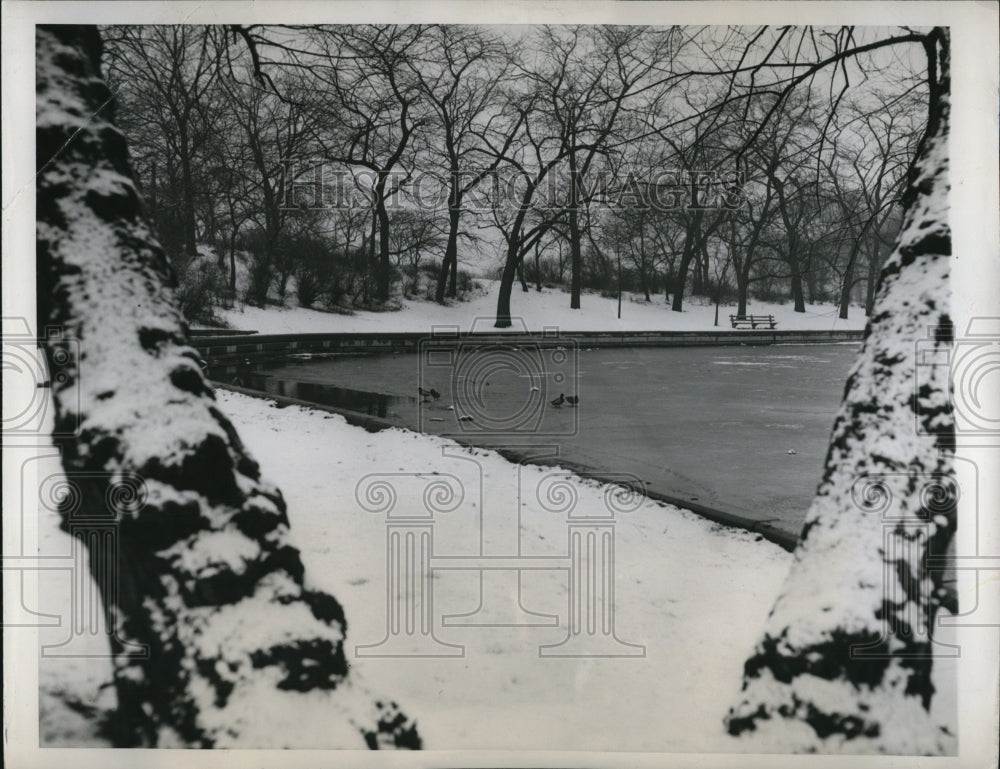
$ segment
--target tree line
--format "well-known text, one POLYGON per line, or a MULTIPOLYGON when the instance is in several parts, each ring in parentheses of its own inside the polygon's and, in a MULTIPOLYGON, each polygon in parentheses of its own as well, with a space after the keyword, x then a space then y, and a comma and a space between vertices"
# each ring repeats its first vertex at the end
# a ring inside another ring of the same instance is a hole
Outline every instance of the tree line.
MULTIPOLYGON (((583 290, 640 292, 648 301, 661 294, 675 312, 691 294, 734 302, 742 315, 751 297, 790 302, 802 313, 807 302, 835 301, 843 318, 855 302, 870 312, 879 270, 899 229, 904 176, 926 125, 926 87, 919 62, 861 54, 785 93, 766 87, 760 73, 782 66, 792 79, 805 70, 785 28, 760 33, 734 28, 543 26, 517 29, 448 25, 358 25, 293 27, 121 26, 104 28, 104 71, 117 100, 140 190, 179 280, 179 299, 186 316, 205 320, 220 303, 284 301, 293 284, 300 305, 329 308, 384 306, 397 292, 447 302, 468 289, 470 267, 492 258, 500 281, 496 325, 510 324, 512 288, 567 287, 572 308, 580 307, 583 290), (768 53, 767 66, 751 67, 754 51, 768 53), (238 262, 245 257, 246 285, 237 287, 238 262)), ((820 31, 811 37, 811 60, 834 54, 848 41, 841 30, 820 31)))

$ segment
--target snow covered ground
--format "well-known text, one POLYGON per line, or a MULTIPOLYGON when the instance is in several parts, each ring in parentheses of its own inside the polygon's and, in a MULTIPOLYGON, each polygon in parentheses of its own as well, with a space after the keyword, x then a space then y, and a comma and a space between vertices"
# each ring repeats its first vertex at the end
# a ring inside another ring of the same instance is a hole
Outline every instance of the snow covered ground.
MULTIPOLYGON (((467 331, 474 324, 483 330, 492 330, 500 281, 478 280, 484 288, 467 301, 442 306, 430 301, 402 300, 402 310, 385 312, 359 311, 352 315, 343 315, 301 308, 253 307, 220 311, 220 315, 232 328, 256 330, 263 334, 291 333, 386 332, 429 330, 434 325, 456 325, 467 331)), ((546 289, 524 293, 516 285, 511 301, 513 317, 522 319, 529 330, 537 331, 548 325, 567 331, 651 330, 701 331, 714 328, 715 306, 701 297, 687 298, 683 313, 672 312, 660 295, 648 303, 639 295, 630 294, 623 297, 621 321, 617 317, 617 299, 603 297, 595 293, 583 294, 579 311, 569 309, 569 295, 562 290, 546 289)), ((795 313, 791 303, 775 304, 752 300, 746 309, 749 314, 774 315, 779 330, 808 330, 863 329, 867 321, 862 308, 851 306, 847 321, 838 319, 838 307, 833 304, 806 305, 806 313, 795 313)), ((719 328, 730 329, 728 316, 736 311, 735 305, 722 305, 719 309, 719 328)))
MULTIPOLYGON (((566 514, 548 509, 561 497, 543 491, 553 479, 553 468, 517 467, 492 452, 460 449, 447 440, 394 429, 371 435, 333 415, 219 391, 219 400, 266 473, 286 494, 294 539, 301 549, 309 578, 344 603, 349 625, 348 656, 372 690, 388 693, 416 716, 428 749, 486 748, 608 750, 722 751, 737 749, 723 731, 722 718, 737 694, 743 661, 760 634, 767 613, 790 563, 789 553, 749 533, 722 528, 687 511, 641 499, 636 509, 618 514, 615 620, 619 639, 646 647, 644 658, 540 658, 538 645, 558 643, 566 634, 567 572, 554 570, 523 573, 522 601, 531 611, 559 615, 559 627, 485 628, 441 627, 440 616, 474 610, 478 597, 475 571, 450 571, 435 576, 435 622, 440 640, 465 646, 465 657, 432 659, 357 658, 354 646, 378 643, 386 634, 385 516, 363 510, 354 496, 360 481, 373 474, 400 473, 393 481, 401 505, 421 505, 414 492, 438 473, 462 479, 466 499, 456 510, 436 516, 434 553, 471 554, 477 549, 477 500, 484 500, 486 548, 514 549, 519 543, 493 541, 511 533, 508 523, 520 498, 520 546, 524 555, 566 555, 566 514)), ((40 660, 42 738, 50 744, 98 744, 84 711, 90 706, 109 707, 114 694, 97 690, 110 673, 107 659, 40 660)), ((573 515, 605 512, 605 487, 583 479, 559 477, 570 484, 559 488, 576 497, 573 515)), ((42 551, 66 552, 66 539, 52 514, 43 527, 42 551)), ((47 592, 47 611, 67 612, 68 595, 58 590, 47 592)))
MULTIPOLYGON (((280 485, 288 501, 293 542, 301 549, 309 580, 342 601, 348 621, 347 653, 354 672, 371 690, 389 695, 416 717, 427 749, 536 749, 691 752, 734 752, 749 747, 725 734, 721 718, 737 698, 743 662, 756 643, 792 560, 789 553, 751 533, 721 527, 685 510, 644 499, 617 501, 614 622, 619 640, 646 647, 644 657, 541 658, 538 646, 559 643, 567 634, 568 573, 554 570, 522 572, 521 603, 530 611, 558 616, 558 627, 443 627, 442 616, 474 611, 479 598, 475 571, 435 572, 433 619, 439 641, 465 647, 463 656, 447 658, 377 658, 357 656, 357 646, 377 644, 386 636, 386 515, 363 508, 382 498, 374 484, 385 480, 397 494, 397 513, 426 513, 423 494, 436 481, 457 481, 463 500, 435 514, 434 555, 475 555, 481 530, 484 552, 563 557, 568 550, 567 515, 607 515, 609 487, 548 468, 513 465, 491 451, 461 448, 446 439, 394 429, 372 434, 347 424, 342 417, 218 390, 217 398, 270 480, 280 485)), ((44 746, 100 746, 93 717, 114 704, 108 658, 40 658, 40 733, 44 746)), ((954 667, 935 665, 936 712, 955 728, 954 667)), ((39 523, 42 554, 68 553, 69 543, 52 512, 39 523)), ((67 617, 71 593, 65 580, 43 585, 41 610, 67 617)), ((283 713, 280 721, 295 745, 294 723, 316 724, 316 713, 283 713)), ((107 641, 99 635, 84 639, 88 652, 102 655, 107 641)), ((43 630, 43 641, 56 642, 66 630, 43 630)), ((781 753, 794 747, 780 741, 770 749, 781 753)), ((300 735, 303 742, 316 743, 313 733, 300 735)), ((312 699, 302 697, 301 708, 311 708, 312 699)), ((47 470, 59 473, 54 455, 47 470)))

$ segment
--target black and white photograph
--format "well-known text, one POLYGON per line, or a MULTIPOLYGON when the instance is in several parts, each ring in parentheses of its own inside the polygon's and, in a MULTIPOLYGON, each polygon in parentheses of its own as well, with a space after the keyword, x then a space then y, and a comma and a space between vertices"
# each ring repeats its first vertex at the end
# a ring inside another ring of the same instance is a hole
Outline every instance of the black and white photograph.
POLYGON ((996 767, 1000 700, 1000 211, 998 6, 976 3, 554 2, 550 3, 3 2, 3 524, 5 761, 14 768, 204 761, 207 766, 751 766, 800 765, 806 754, 916 767, 996 767))

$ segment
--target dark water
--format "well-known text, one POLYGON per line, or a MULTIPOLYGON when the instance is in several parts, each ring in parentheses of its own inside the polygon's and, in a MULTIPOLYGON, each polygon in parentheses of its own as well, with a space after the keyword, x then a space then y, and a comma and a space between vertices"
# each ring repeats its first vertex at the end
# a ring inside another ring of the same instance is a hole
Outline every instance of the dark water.
POLYGON ((481 446, 513 445, 539 447, 602 473, 624 473, 641 478, 652 490, 767 521, 796 534, 818 482, 830 431, 858 344, 675 348, 579 349, 563 344, 467 348, 457 345, 423 349, 419 354, 341 356, 288 361, 262 371, 240 373, 245 386, 386 418, 428 433, 463 437, 481 446), (579 396, 579 406, 549 404, 561 394, 579 396), (418 386, 439 391, 438 399, 418 397, 418 386))

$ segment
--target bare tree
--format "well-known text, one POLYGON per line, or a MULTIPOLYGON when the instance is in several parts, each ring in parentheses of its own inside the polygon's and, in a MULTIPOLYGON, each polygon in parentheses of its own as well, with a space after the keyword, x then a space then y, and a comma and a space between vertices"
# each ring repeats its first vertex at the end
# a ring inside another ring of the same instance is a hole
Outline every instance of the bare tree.
POLYGON ((444 255, 435 290, 435 301, 443 304, 446 293, 455 298, 457 290, 458 244, 461 233, 461 219, 467 195, 492 174, 505 157, 507 150, 516 137, 516 131, 509 130, 494 140, 499 147, 490 158, 483 141, 484 134, 495 136, 502 117, 492 106, 507 75, 511 54, 503 40, 483 28, 454 25, 435 25, 427 31, 434 55, 424 59, 408 58, 406 62, 432 107, 438 131, 428 133, 427 138, 432 144, 427 154, 438 154, 443 141, 446 163, 446 188, 448 192, 448 229, 444 255))
POLYGON ((402 208, 390 213, 390 241, 394 260, 404 273, 404 295, 408 296, 416 292, 419 287, 420 265, 427 253, 441 245, 447 236, 443 233, 439 222, 429 213, 414 209, 402 208), (405 283, 405 273, 409 278, 409 285, 405 283))
POLYGON ((898 206, 904 188, 906 167, 912 157, 918 135, 912 113, 915 99, 895 100, 891 105, 884 95, 880 100, 880 110, 855 109, 850 116, 856 146, 835 146, 831 156, 847 168, 843 182, 837 168, 831 168, 830 177, 837 193, 837 202, 845 218, 853 218, 857 223, 851 233, 852 243, 840 287, 839 316, 846 320, 853 288, 857 280, 855 270, 859 257, 866 251, 878 261, 878 236, 891 226, 894 207, 898 206), (874 251, 869 247, 875 242, 874 251))
POLYGON ((421 90, 406 62, 422 56, 426 30, 421 26, 359 25, 311 28, 306 32, 315 51, 296 54, 297 67, 305 69, 313 80, 314 97, 310 105, 317 119, 315 139, 325 159, 361 171, 370 187, 373 211, 371 248, 375 248, 377 234, 378 256, 374 263, 376 296, 379 301, 387 301, 390 293, 390 261, 389 203, 413 174, 412 164, 403 162, 413 150, 412 142, 415 132, 430 118, 420 108, 421 90))
POLYGON ((521 273, 523 289, 528 290, 521 271, 521 262, 534 246, 552 227, 559 215, 550 203, 546 208, 546 216, 537 217, 534 225, 528 222, 533 209, 536 195, 549 175, 566 156, 569 147, 564 137, 550 132, 533 121, 541 96, 537 91, 526 95, 510 94, 506 106, 510 127, 506 135, 514 134, 517 139, 501 148, 492 147, 493 157, 500 157, 502 151, 506 168, 512 169, 514 175, 499 179, 490 195, 492 203, 491 213, 495 225, 502 234, 505 242, 505 252, 498 295, 496 327, 503 328, 512 326, 510 302, 514 281, 521 273))
POLYGON ((145 124, 129 126, 132 137, 146 136, 152 145, 147 156, 150 163, 157 164, 162 156, 167 165, 167 179, 173 179, 176 165, 181 193, 180 219, 184 253, 190 257, 195 256, 197 243, 195 166, 198 153, 212 134, 212 127, 203 108, 206 98, 218 75, 221 49, 217 35, 208 27, 146 25, 109 28, 106 64, 108 76, 119 98, 140 103, 145 124))
POLYGON ((809 269, 806 254, 808 243, 806 236, 807 225, 815 214, 818 183, 810 161, 820 144, 820 136, 816 132, 809 102, 804 100, 795 105, 793 98, 785 98, 781 111, 772 115, 772 125, 781 124, 781 128, 773 133, 774 146, 770 162, 765 163, 763 170, 774 193, 776 209, 784 231, 780 246, 782 259, 789 269, 790 289, 795 312, 805 312, 805 299, 803 289, 803 277, 809 269))
POLYGON ((308 140, 314 129, 311 115, 294 102, 280 99, 256 81, 252 71, 245 69, 235 76, 223 79, 229 110, 240 129, 239 146, 245 150, 244 162, 234 164, 231 171, 239 170, 244 174, 251 202, 249 218, 262 234, 259 253, 253 255, 251 299, 261 306, 265 306, 272 279, 276 276, 279 296, 284 297, 287 281, 294 267, 294 256, 280 246, 289 218, 294 215, 296 199, 289 192, 299 177, 310 172, 307 164, 293 162, 306 153, 308 140))
POLYGON ((540 109, 565 142, 567 182, 566 216, 571 268, 570 308, 579 309, 582 284, 582 241, 581 214, 603 185, 592 186, 588 181, 598 159, 604 157, 615 148, 630 141, 631 113, 635 109, 651 110, 665 98, 672 73, 664 77, 661 69, 676 53, 677 39, 676 30, 607 26, 603 27, 543 27, 540 33, 539 48, 550 53, 548 60, 525 70, 524 75, 542 94, 540 109))

